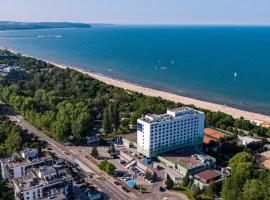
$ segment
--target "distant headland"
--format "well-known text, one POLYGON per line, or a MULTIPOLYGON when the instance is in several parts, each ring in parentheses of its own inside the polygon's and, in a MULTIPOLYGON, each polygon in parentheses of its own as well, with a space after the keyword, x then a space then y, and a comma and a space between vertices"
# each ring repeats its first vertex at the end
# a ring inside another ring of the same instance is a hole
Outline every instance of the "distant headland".
POLYGON ((81 23, 62 22, 24 22, 6 21, 0 21, 0 31, 9 30, 23 30, 42 29, 61 28, 91 28, 92 26, 91 24, 81 23))

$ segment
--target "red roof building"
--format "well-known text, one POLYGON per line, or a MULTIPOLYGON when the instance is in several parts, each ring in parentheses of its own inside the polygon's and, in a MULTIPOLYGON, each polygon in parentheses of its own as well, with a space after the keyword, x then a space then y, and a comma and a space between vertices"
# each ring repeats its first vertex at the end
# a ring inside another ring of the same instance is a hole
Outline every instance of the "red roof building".
POLYGON ((213 170, 206 170, 204 171, 203 171, 195 175, 195 178, 202 182, 207 184, 211 181, 215 181, 220 179, 222 177, 221 173, 218 172, 213 170))

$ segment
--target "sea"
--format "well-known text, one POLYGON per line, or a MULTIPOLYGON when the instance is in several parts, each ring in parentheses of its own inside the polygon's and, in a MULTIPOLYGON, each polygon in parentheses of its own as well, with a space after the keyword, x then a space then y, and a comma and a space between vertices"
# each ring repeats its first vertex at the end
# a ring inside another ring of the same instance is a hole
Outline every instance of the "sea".
POLYGON ((6 31, 0 32, 0 46, 12 49, 28 55, 60 63, 88 69, 95 72, 118 79, 137 84, 181 95, 264 114, 270 114, 270 26, 142 26, 114 25, 112 26, 94 26, 88 29, 50 29, 40 30, 6 31))

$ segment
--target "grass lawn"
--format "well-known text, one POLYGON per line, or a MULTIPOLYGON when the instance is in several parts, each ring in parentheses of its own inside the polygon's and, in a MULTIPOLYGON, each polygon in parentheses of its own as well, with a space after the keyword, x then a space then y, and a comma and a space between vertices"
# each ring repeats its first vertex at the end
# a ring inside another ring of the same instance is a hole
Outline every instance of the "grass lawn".
MULTIPOLYGON (((190 200, 195 200, 194 196, 192 195, 194 195, 194 191, 189 188, 181 186, 177 186, 175 187, 171 190, 178 192, 179 192, 186 195, 190 200)), ((212 200, 214 199, 203 194, 201 196, 200 194, 200 199, 203 200, 212 200)))
POLYGON ((194 192, 190 189, 186 187, 178 186, 175 187, 171 190, 179 192, 186 195, 190 200, 195 200, 193 197, 194 192))

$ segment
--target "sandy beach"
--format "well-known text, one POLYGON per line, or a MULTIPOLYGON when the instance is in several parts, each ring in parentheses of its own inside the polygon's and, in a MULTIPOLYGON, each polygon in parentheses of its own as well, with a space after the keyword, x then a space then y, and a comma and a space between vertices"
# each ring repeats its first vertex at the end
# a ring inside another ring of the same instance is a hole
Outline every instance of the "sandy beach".
MULTIPOLYGON (((164 99, 188 105, 193 105, 199 108, 205 109, 213 111, 220 111, 231 115, 235 118, 243 117, 248 120, 259 125, 263 123, 269 125, 270 125, 270 116, 248 111, 243 110, 227 106, 209 102, 200 100, 193 98, 183 96, 170 93, 169 92, 161 91, 147 87, 142 86, 131 83, 125 81, 112 78, 99 73, 94 72, 78 67, 61 64, 48 60, 37 58, 51 64, 63 69, 69 68, 90 76, 91 77, 96 79, 107 84, 115 86, 121 88, 138 92, 150 96, 160 97, 164 99)), ((19 52, 9 49, 8 50, 14 53, 18 53, 19 52)), ((32 57, 34 57, 30 55, 23 54, 21 55, 32 57)))
POLYGON ((194 98, 186 97, 154 89, 134 84, 121 80, 114 79, 110 77, 106 76, 80 68, 69 66, 64 65, 49 61, 46 61, 60 68, 64 69, 68 68, 73 69, 81 73, 86 74, 107 84, 111 85, 125 89, 135 91, 147 95, 151 96, 160 97, 164 99, 188 105, 193 105, 199 108, 207 109, 213 111, 220 111, 231 115, 235 118, 243 117, 248 120, 252 121, 258 125, 263 123, 270 124, 270 116, 265 115, 257 113, 246 111, 231 107, 199 100, 194 98))

